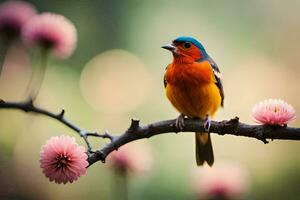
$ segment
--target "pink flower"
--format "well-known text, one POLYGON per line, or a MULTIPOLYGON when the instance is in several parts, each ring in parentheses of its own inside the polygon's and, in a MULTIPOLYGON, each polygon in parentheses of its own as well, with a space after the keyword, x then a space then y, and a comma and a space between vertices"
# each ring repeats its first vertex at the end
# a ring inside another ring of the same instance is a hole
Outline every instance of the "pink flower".
POLYGON ((121 147, 116 151, 112 152, 109 156, 108 161, 110 165, 111 166, 121 172, 131 172, 136 174, 139 173, 143 173, 149 171, 151 167, 152 163, 151 155, 148 148, 147 149, 146 143, 132 143, 128 144, 125 144, 127 145, 121 147))
POLYGON ((228 163, 223 163, 217 164, 212 167, 208 167, 206 166, 202 168, 197 168, 196 174, 193 174, 194 182, 193 180, 194 185, 195 193, 198 199, 212 199, 216 198, 227 199, 240 199, 245 196, 248 190, 249 186, 248 184, 249 180, 249 176, 246 170, 241 165, 234 163, 228 163))
POLYGON ((291 121, 295 119, 296 117, 294 108, 289 104, 279 99, 269 99, 263 101, 259 103, 254 106, 252 111, 252 115, 255 119, 257 123, 273 125, 278 125, 283 126, 287 124, 291 121))
POLYGON ((35 15, 36 15, 36 11, 34 7, 30 4, 23 1, 18 1, 12 0, 10 1, 6 1, 0 5, 0 32, 5 35, 5 36, 10 37, 18 36, 20 33, 22 28, 25 23, 26 22, 35 15))
POLYGON ((49 140, 47 142, 41 149, 40 156, 40 165, 46 177, 48 177, 50 181, 54 181, 59 184, 62 183, 66 184, 68 182, 72 182, 82 175, 84 175, 86 171, 86 168, 88 165, 87 159, 88 157, 85 151, 84 147, 77 145, 74 138, 69 136, 61 135, 62 136, 53 137, 49 140))
POLYGON ((45 14, 38 15, 34 17, 25 25, 23 30, 22 35, 24 42, 30 45, 38 45, 44 48, 51 50, 57 57, 62 58, 66 58, 70 56, 74 51, 76 47, 77 37, 77 32, 75 27, 72 22, 63 16, 58 14, 50 13, 43 13, 45 14))

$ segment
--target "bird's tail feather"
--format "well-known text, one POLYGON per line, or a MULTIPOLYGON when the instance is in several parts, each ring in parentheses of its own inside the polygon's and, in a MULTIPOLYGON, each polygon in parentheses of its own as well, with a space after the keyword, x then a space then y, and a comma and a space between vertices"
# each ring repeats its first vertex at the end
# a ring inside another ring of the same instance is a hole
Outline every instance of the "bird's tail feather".
POLYGON ((204 164, 204 162, 207 162, 208 166, 212 166, 214 162, 214 158, 212 145, 210 135, 209 133, 197 133, 195 134, 196 144, 196 161, 198 166, 200 166, 204 164))

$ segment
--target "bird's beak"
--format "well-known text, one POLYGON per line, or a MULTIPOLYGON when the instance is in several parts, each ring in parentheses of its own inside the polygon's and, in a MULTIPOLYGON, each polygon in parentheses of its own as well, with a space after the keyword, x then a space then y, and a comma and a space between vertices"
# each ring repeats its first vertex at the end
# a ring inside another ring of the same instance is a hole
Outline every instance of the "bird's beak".
POLYGON ((172 52, 173 52, 177 49, 176 48, 173 44, 168 44, 161 47, 164 49, 166 49, 172 52))

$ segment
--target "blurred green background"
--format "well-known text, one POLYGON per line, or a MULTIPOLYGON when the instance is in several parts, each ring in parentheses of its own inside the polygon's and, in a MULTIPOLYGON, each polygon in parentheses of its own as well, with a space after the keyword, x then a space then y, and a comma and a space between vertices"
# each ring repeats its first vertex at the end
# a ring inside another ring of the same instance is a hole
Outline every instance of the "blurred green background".
MULTIPOLYGON (((135 0, 85 1, 65 0, 61 1, 33 0, 31 1, 41 12, 48 11, 63 14, 74 23, 78 31, 78 46, 74 55, 66 61, 51 60, 37 102, 39 106, 58 112, 63 107, 66 111, 66 117, 81 127, 102 132, 106 129, 113 133, 120 133, 128 127, 131 118, 137 118, 146 123, 176 117, 178 114, 165 97, 162 79, 165 67, 172 59, 170 53, 159 47, 182 35, 193 36, 200 40, 208 52, 218 64, 222 72, 225 91, 225 108, 218 112, 216 120, 228 119, 238 115, 243 122, 254 123, 251 114, 252 105, 266 98, 281 98, 293 105, 298 113, 300 109, 299 92, 300 15, 299 11, 300 1, 288 0, 283 2, 279 0, 193 1, 166 0, 142 1, 135 0)), ((38 162, 40 148, 50 136, 65 134, 76 136, 79 143, 83 144, 82 140, 73 132, 53 120, 40 116, 28 115, 18 111, 0 110, 0 199, 43 199, 47 200, 78 199, 111 199, 111 174, 109 168, 100 162, 90 167, 86 175, 73 184, 58 185, 48 181, 42 173, 38 162)), ((251 187, 247 199, 274 199, 299 199, 300 191, 300 158, 298 154, 300 146, 298 141, 273 141, 266 145, 257 140, 231 136, 221 136, 212 134, 216 163, 226 160, 238 161, 247 167, 251 176, 251 187)), ((195 168, 194 153, 194 134, 166 134, 146 140, 146 144, 151 148, 153 163, 151 172, 146 177, 131 177, 130 186, 130 198, 138 200, 168 199, 177 200, 194 199, 191 184, 191 171, 195 168)), ((10 48, 6 58, 11 65, 5 69, 0 79, 0 98, 9 101, 18 101, 26 98, 25 92, 30 72, 29 58, 25 51, 16 46, 10 48), (19 59, 13 59, 17 54, 19 59)), ((290 125, 300 127, 299 120, 290 125)), ((99 147, 99 141, 93 141, 94 147, 99 147)), ((101 141, 101 145, 107 141, 101 141)))

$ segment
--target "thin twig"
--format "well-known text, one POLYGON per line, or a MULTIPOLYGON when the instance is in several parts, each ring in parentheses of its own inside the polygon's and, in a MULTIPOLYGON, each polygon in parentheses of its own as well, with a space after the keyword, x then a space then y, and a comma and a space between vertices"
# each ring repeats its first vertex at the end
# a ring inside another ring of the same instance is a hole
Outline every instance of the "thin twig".
POLYGON ((97 137, 110 139, 110 141, 113 141, 115 137, 110 134, 109 134, 106 130, 104 134, 100 134, 96 132, 92 133, 86 133, 86 136, 97 137))
MULTIPOLYGON (((20 102, 6 102, 0 99, 0 109, 16 109, 21 110, 25 112, 29 112, 44 115, 56 120, 68 127, 79 134, 84 140, 88 148, 88 151, 92 151, 92 149, 88 140, 88 136, 89 136, 91 132, 86 130, 82 129, 73 123, 72 123, 66 119, 65 120, 64 114, 65 116, 65 110, 63 109, 57 114, 51 112, 44 109, 38 107, 34 105, 32 100, 30 98, 28 101, 20 102)), ((107 133, 102 135, 98 134, 98 137, 107 138, 113 138, 113 136, 112 136, 107 133)), ((95 131, 94 134, 97 134, 95 131)))

